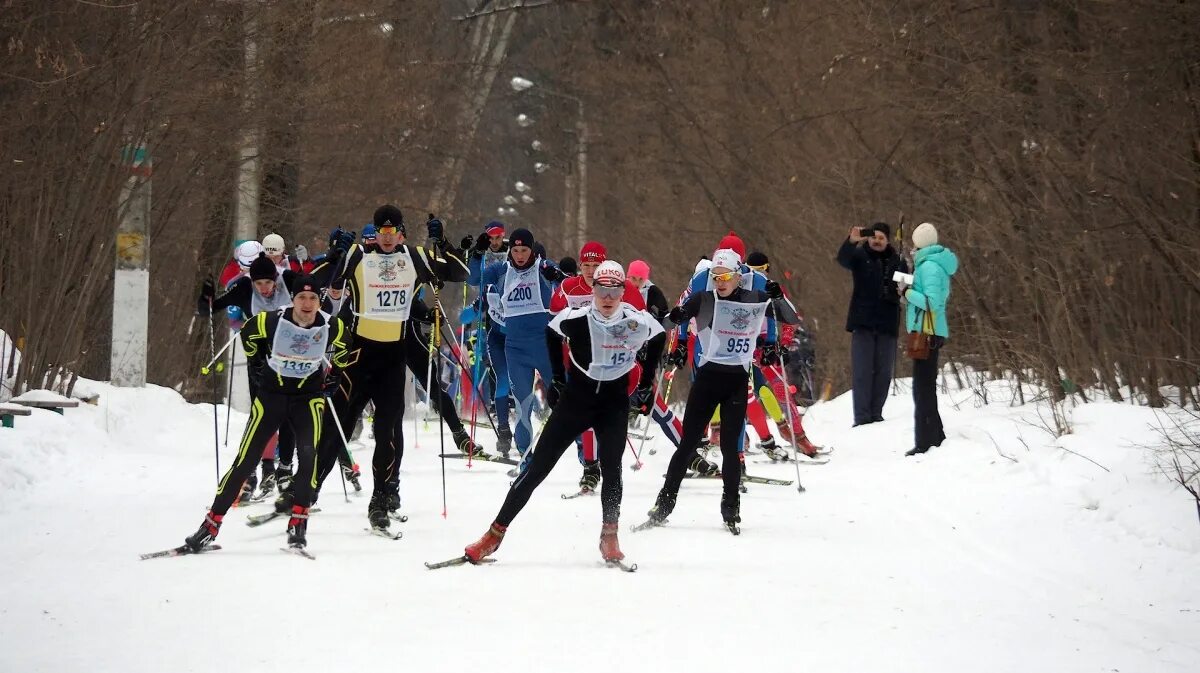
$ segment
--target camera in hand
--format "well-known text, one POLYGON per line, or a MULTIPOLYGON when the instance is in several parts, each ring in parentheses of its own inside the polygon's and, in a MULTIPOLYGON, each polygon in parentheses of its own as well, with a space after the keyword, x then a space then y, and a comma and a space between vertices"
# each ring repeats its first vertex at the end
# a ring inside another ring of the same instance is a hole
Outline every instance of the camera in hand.
POLYGON ((870 238, 874 235, 876 230, 874 228, 866 227, 860 227, 859 230, 859 235, 864 238, 870 238))

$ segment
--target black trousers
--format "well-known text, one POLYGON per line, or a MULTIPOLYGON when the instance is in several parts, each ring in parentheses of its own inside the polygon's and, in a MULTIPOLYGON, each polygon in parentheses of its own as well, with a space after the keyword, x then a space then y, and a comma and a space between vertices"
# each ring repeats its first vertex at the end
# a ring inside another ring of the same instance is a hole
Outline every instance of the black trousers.
POLYGON ((392 342, 378 342, 356 337, 357 348, 350 355, 351 364, 342 370, 340 386, 330 397, 331 404, 325 422, 330 429, 321 440, 317 454, 317 489, 337 464, 339 455, 346 451, 335 424, 334 414, 345 432, 352 432, 368 401, 373 402, 375 407, 373 424, 375 447, 372 463, 375 491, 384 492, 386 483, 396 480, 403 455, 403 430, 404 394, 406 378, 405 365, 405 345, 403 340, 392 342))
POLYGON ((882 410, 888 396, 893 375, 897 343, 897 336, 884 334, 868 329, 860 328, 853 331, 851 340, 852 392, 854 419, 855 424, 867 423, 882 418, 882 410))
POLYGON ((436 361, 430 373, 428 340, 418 334, 419 327, 412 325, 406 343, 406 358, 407 366, 426 391, 432 406, 437 411, 452 433, 463 431, 463 426, 452 399, 441 385, 438 375, 440 363, 436 361), (427 378, 431 372, 434 379, 432 388, 427 378))
POLYGON ((687 399, 682 424, 682 438, 670 461, 664 486, 667 491, 677 494, 689 464, 697 455, 695 451, 715 410, 720 407, 721 426, 732 430, 719 433, 722 456, 723 494, 726 499, 735 500, 739 499, 740 467, 738 443, 746 416, 748 371, 734 370, 710 363, 700 368, 696 375, 687 399))
POLYGON ((937 387, 938 364, 941 340, 935 336, 934 342, 937 347, 931 349, 929 358, 924 360, 913 360, 913 382, 912 389, 915 408, 914 417, 914 448, 923 449, 938 446, 946 439, 938 407, 937 396, 937 387))
POLYGON ((566 450, 585 429, 592 428, 596 435, 602 480, 601 491, 603 523, 618 523, 623 490, 621 461, 626 442, 629 402, 627 376, 601 383, 581 375, 570 381, 546 423, 534 447, 525 457, 527 464, 523 473, 514 481, 496 518, 497 523, 507 527, 527 503, 533 492, 548 475, 566 450))
POLYGON ((325 409, 325 399, 318 393, 289 394, 259 391, 252 403, 250 416, 240 444, 237 457, 220 481, 211 509, 214 514, 224 515, 236 499, 243 483, 252 474, 271 436, 282 427, 287 426, 293 431, 299 468, 295 481, 295 504, 308 507, 316 482, 315 459, 315 445, 320 441, 325 409))

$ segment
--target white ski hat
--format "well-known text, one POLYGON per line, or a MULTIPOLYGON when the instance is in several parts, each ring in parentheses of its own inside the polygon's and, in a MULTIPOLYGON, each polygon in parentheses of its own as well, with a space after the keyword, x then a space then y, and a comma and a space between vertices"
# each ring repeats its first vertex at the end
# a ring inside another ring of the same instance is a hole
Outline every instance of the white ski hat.
POLYGON ((611 260, 606 260, 599 265, 593 275, 593 284, 612 286, 620 286, 625 284, 625 273, 623 268, 618 262, 611 260))
POLYGON ((284 253, 285 249, 285 242, 282 236, 272 233, 263 238, 262 245, 265 251, 269 254, 276 255, 284 253))
POLYGON ((928 222, 920 224, 913 232, 912 237, 914 248, 919 249, 938 244, 938 233, 934 225, 928 222))
POLYGON ((740 272, 741 268, 741 258, 733 249, 719 249, 713 253, 712 269, 723 268, 740 272))
POLYGON ((236 248, 235 255, 240 267, 248 268, 251 264, 264 250, 263 245, 257 241, 252 240, 243 242, 236 248))

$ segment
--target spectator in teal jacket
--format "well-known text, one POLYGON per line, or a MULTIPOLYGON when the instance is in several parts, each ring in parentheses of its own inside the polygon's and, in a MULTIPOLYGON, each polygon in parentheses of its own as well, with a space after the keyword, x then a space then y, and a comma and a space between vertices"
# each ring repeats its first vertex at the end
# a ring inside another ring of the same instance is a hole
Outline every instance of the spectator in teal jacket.
POLYGON ((951 278, 958 269, 958 259, 952 251, 938 243, 938 232, 932 223, 922 223, 913 231, 914 262, 913 285, 904 293, 907 302, 906 325, 909 333, 922 330, 926 311, 933 313, 933 335, 929 359, 913 361, 914 436, 916 444, 905 454, 910 456, 927 452, 931 447, 940 446, 946 438, 937 404, 936 387, 940 349, 949 335, 947 307, 951 286, 951 278))

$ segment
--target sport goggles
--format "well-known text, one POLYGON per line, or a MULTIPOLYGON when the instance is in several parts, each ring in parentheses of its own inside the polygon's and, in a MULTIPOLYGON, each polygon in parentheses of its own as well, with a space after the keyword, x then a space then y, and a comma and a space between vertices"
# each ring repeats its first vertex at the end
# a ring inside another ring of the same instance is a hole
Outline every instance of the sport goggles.
POLYGON ((400 229, 396 226, 381 226, 376 229, 377 234, 381 233, 394 234, 399 233, 400 229))
POLYGON ((715 281, 722 281, 722 282, 734 280, 741 276, 738 271, 730 271, 723 273, 710 273, 710 277, 715 281))
POLYGON ((768 271, 769 267, 769 263, 761 265, 748 265, 751 270, 764 273, 768 271))
POLYGON ((613 299, 621 297, 624 292, 624 286, 618 286, 597 284, 593 286, 593 292, 596 297, 607 299, 613 299))

